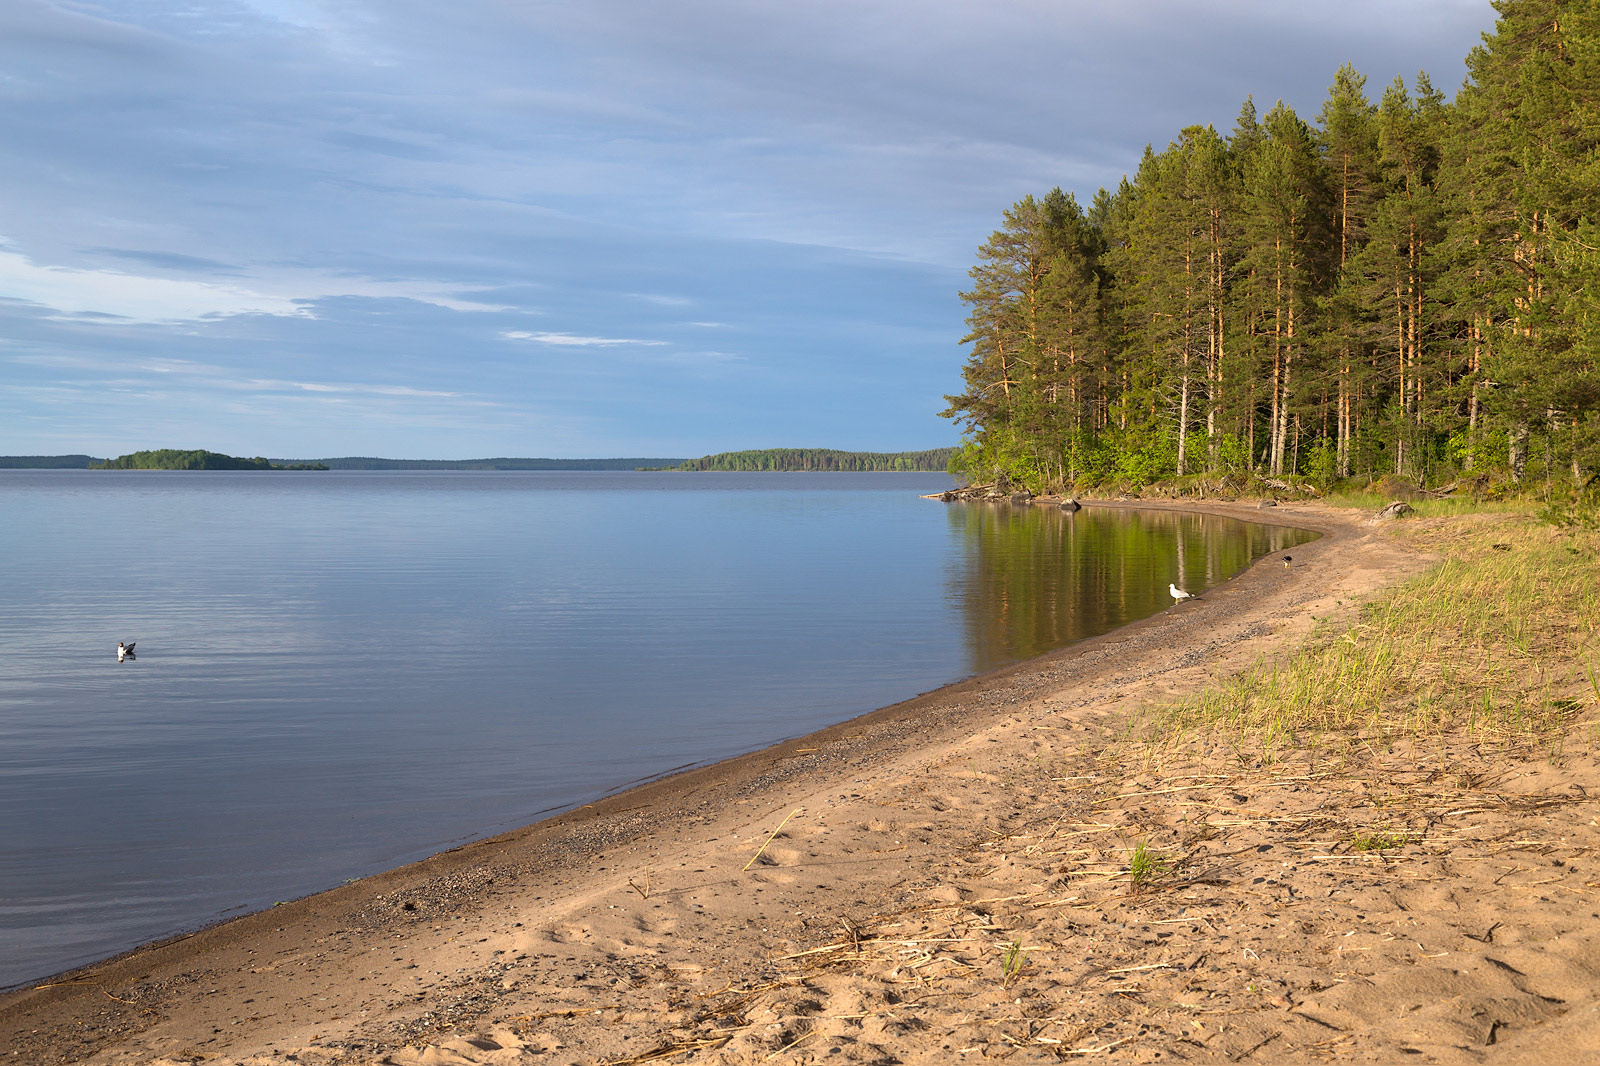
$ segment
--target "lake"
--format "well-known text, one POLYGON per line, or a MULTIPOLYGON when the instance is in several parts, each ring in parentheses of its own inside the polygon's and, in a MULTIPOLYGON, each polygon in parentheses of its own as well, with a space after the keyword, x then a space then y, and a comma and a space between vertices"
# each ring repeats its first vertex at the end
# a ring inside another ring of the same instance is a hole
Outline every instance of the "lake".
POLYGON ((1169 607, 1168 581, 1200 591, 1308 535, 1191 514, 947 504, 918 497, 950 486, 944 475, 570 472, 121 472, 0 470, 0 922, 0 987, 44 976, 161 936, 327 887, 536 819, 652 776, 738 754, 1060 646, 1169 607), (137 641, 137 660, 117 662, 116 641, 137 641))

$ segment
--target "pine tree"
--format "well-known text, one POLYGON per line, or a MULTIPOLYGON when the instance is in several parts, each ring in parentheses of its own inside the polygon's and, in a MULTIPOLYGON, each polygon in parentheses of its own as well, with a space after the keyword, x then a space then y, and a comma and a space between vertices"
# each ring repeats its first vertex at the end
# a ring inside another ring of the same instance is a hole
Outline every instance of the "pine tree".
POLYGON ((1597 14, 1593 3, 1564 0, 1499 0, 1497 29, 1468 58, 1469 79, 1456 101, 1455 139, 1447 178, 1453 197, 1472 206, 1470 237, 1456 236, 1455 291, 1465 294, 1475 314, 1482 401, 1505 428, 1511 477, 1522 477, 1531 433, 1543 430, 1555 453, 1566 453, 1577 478, 1590 455, 1584 434, 1595 413, 1595 349, 1583 344, 1582 309, 1594 299, 1584 291, 1594 272, 1593 255, 1583 238, 1600 216, 1593 158, 1600 145, 1596 95, 1597 14), (1471 240, 1472 256, 1459 255, 1463 240, 1471 240))
POLYGON ((1317 237, 1324 224, 1325 197, 1323 178, 1309 127, 1280 101, 1261 125, 1265 135, 1244 158, 1244 223, 1247 240, 1246 258, 1271 362, 1269 467, 1273 474, 1283 474, 1289 463, 1291 429, 1299 427, 1294 412, 1296 373, 1312 350, 1306 342, 1318 263, 1317 237))
POLYGON ((1327 300, 1326 331, 1333 350, 1332 359, 1337 371, 1336 468, 1339 477, 1351 475, 1353 444, 1359 419, 1359 403, 1366 381, 1360 370, 1367 360, 1361 325, 1364 310, 1352 261, 1365 243, 1373 202, 1376 197, 1378 149, 1374 107, 1364 95, 1365 78, 1347 63, 1340 67, 1318 118, 1321 129, 1318 138, 1329 177, 1333 228, 1338 244, 1335 265, 1335 287, 1327 300))

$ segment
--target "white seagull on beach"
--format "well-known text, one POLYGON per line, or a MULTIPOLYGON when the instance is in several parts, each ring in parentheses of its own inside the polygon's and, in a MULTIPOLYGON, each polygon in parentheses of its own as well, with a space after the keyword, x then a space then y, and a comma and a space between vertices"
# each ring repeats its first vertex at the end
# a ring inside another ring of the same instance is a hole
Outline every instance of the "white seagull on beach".
POLYGON ((135 642, 129 642, 125 644, 119 641, 117 648, 117 658, 119 662, 133 655, 135 642))
POLYGON ((1191 599, 1197 598, 1192 594, 1180 588, 1173 583, 1169 583, 1169 590, 1171 595, 1175 601, 1180 602, 1191 599))

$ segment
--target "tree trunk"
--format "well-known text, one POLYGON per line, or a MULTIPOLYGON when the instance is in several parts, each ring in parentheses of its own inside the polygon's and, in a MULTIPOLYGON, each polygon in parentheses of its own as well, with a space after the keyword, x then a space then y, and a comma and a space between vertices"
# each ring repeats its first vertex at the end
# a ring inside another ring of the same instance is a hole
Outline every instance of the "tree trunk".
POLYGON ((1527 458, 1527 448, 1529 429, 1525 422, 1517 422, 1512 425, 1509 434, 1508 458, 1511 478, 1514 482, 1521 482, 1524 476, 1527 458))

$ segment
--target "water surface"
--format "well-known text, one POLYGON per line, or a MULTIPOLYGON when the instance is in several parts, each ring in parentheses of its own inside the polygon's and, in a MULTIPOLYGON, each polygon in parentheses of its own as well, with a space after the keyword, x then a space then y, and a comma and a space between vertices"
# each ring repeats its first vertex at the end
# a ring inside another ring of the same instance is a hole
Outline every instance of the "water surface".
POLYGON ((1165 609, 1169 579, 1200 591, 1302 536, 1203 516, 941 504, 918 496, 949 486, 943 475, 331 472, 327 473, 0 471, 0 897, 0 986, 42 976, 166 934, 329 886, 570 807, 651 775, 744 752, 1165 609), (137 661, 116 662, 117 640, 137 641, 137 661))

